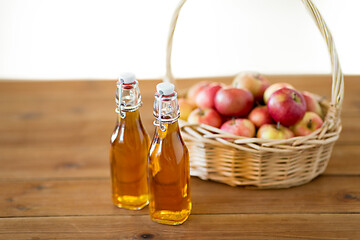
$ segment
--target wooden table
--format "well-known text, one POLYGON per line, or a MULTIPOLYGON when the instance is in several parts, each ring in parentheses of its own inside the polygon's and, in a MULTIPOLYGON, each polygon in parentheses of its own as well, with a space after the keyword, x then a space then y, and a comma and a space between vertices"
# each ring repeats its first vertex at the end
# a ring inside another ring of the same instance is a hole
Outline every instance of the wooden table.
MULTIPOLYGON (((345 81, 346 92, 342 115, 343 131, 334 149, 331 160, 325 173, 311 182, 302 186, 289 189, 273 190, 256 190, 243 187, 232 187, 219 183, 201 180, 195 177, 191 178, 192 190, 193 211, 187 222, 180 226, 167 226, 155 223, 150 220, 147 207, 139 212, 116 208, 112 204, 110 197, 109 161, 108 157, 109 139, 115 123, 114 103, 115 81, 80 81, 38 82, 4 81, 0 83, 0 239, 178 239, 360 239, 360 76, 346 76, 345 81)), ((291 83, 301 90, 306 89, 325 96, 330 97, 331 76, 270 76, 271 82, 286 81, 291 83)), ((153 134, 152 117, 152 106, 156 80, 140 81, 141 92, 143 98, 142 119, 150 134, 153 134)), ((195 81, 180 80, 178 89, 190 86, 195 81)), ((230 78, 214 78, 210 80, 230 82, 230 78)))

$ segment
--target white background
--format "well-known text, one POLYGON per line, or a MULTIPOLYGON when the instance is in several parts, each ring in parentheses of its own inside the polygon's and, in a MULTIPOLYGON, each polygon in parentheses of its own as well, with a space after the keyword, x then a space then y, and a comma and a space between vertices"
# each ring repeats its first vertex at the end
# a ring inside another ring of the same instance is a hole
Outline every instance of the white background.
MULTIPOLYGON (((165 49, 170 19, 179 0, 15 0, 0 0, 0 79, 115 79, 120 72, 132 71, 140 78, 161 78, 165 71, 165 49)), ((308 13, 300 0, 188 0, 180 15, 177 29, 175 33, 173 57, 173 70, 176 77, 218 76, 231 75, 243 70, 255 70, 267 74, 274 74, 330 73, 330 63, 325 43, 308 13)), ((314 0, 332 32, 338 51, 344 74, 360 74, 360 29, 360 0, 314 0)))

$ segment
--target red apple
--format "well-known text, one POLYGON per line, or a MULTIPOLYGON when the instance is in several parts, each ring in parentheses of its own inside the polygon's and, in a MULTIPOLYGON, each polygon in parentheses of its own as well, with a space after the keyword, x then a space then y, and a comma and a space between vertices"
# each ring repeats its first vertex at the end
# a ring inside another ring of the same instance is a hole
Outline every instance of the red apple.
POLYGON ((204 88, 200 90, 195 99, 195 102, 198 107, 205 108, 213 108, 214 106, 214 101, 216 93, 222 88, 222 85, 218 83, 211 83, 211 84, 204 88))
POLYGON ((230 120, 235 118, 232 116, 228 116, 220 115, 222 119, 222 123, 226 123, 225 122, 230 120))
POLYGON ((235 77, 235 78, 233 82, 233 86, 237 88, 244 88, 248 90, 253 94, 255 101, 259 102, 263 100, 263 96, 264 92, 270 85, 269 81, 262 75, 260 73, 248 72, 244 72, 239 74, 235 77))
POLYGON ((312 93, 305 91, 303 91, 302 94, 304 97, 306 102, 307 108, 307 110, 305 111, 312 112, 313 112, 317 114, 322 118, 323 118, 323 115, 321 107, 319 103, 316 99, 314 95, 312 93))
POLYGON ((222 124, 222 125, 220 129, 222 130, 238 136, 250 137, 254 137, 255 135, 255 127, 253 123, 247 119, 243 119, 239 118, 237 119, 233 119, 229 120, 222 124))
POLYGON ((228 87, 229 88, 223 88, 218 91, 215 97, 215 107, 218 112, 223 115, 228 116, 244 116, 248 114, 252 108, 254 103, 254 98, 250 91, 244 89, 228 87))
POLYGON ((194 105, 188 101, 189 100, 183 98, 179 98, 178 100, 178 104, 180 109, 180 119, 185 120, 187 120, 188 117, 192 111, 195 107, 195 105, 194 105))
POLYGON ((278 126, 274 124, 266 124, 261 126, 257 133, 257 137, 259 138, 268 139, 286 139, 294 137, 294 133, 289 129, 286 127, 280 125, 278 126))
POLYGON ((187 93, 187 98, 189 102, 195 104, 195 100, 198 93, 203 89, 207 87, 210 83, 206 81, 202 81, 198 83, 197 83, 190 88, 187 93))
POLYGON ((304 98, 301 93, 293 89, 285 88, 281 88, 273 93, 270 97, 267 104, 268 111, 270 115, 274 120, 275 122, 279 122, 283 125, 287 127, 295 124, 302 119, 306 111, 306 103, 304 98))
POLYGON ((279 83, 275 83, 271 85, 265 90, 264 95, 264 99, 265 105, 268 101, 268 100, 273 93, 278 90, 282 88, 283 88, 287 87, 285 88, 296 89, 290 84, 281 82, 279 83))
POLYGON ((296 136, 304 136, 308 135, 316 130, 322 126, 323 122, 320 116, 317 114, 313 112, 306 112, 302 120, 293 126, 292 125, 292 129, 296 136))
POLYGON ((201 123, 205 124, 218 128, 221 126, 222 121, 221 117, 214 109, 208 108, 200 109, 202 108, 195 108, 190 114, 188 118, 188 122, 191 123, 201 123))
POLYGON ((259 107, 255 107, 250 113, 248 117, 251 122, 258 128, 265 124, 271 124, 275 123, 268 112, 267 107, 268 106, 257 106, 259 107))

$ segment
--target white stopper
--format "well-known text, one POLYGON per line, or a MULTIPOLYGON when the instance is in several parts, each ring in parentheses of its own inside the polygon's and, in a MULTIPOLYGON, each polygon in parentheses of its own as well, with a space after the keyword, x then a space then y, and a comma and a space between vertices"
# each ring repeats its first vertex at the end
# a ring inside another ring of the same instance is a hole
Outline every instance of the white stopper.
POLYGON ((119 77, 119 80, 123 79, 121 80, 123 80, 125 84, 134 82, 136 79, 135 75, 133 73, 129 72, 123 72, 125 73, 121 73, 119 77))
POLYGON ((175 86, 173 84, 166 82, 161 83, 157 84, 156 88, 158 93, 160 94, 162 91, 163 95, 170 95, 174 93, 175 86))

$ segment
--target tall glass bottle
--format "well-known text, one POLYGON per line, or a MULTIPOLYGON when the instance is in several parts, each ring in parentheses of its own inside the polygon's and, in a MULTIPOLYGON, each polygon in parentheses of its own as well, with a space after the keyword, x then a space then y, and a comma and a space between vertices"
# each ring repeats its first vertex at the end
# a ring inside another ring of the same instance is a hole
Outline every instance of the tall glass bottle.
POLYGON ((147 162, 147 158, 150 141, 148 134, 142 124, 140 116, 139 109, 142 104, 138 83, 135 78, 134 74, 128 73, 123 73, 120 77, 117 83, 117 89, 115 98, 117 106, 116 111, 118 115, 116 126, 111 137, 110 155, 112 190, 112 198, 114 205, 123 208, 135 210, 141 209, 148 204, 147 162))
POLYGON ((156 126, 154 137, 151 144, 149 152, 148 162, 150 214, 152 221, 170 225, 178 225, 183 223, 189 217, 191 210, 190 183, 190 176, 189 155, 188 150, 184 143, 179 130, 178 119, 180 115, 176 92, 174 90, 174 85, 167 83, 161 83, 157 85, 157 92, 155 95, 154 108, 153 112, 156 119, 153 124, 156 126))

